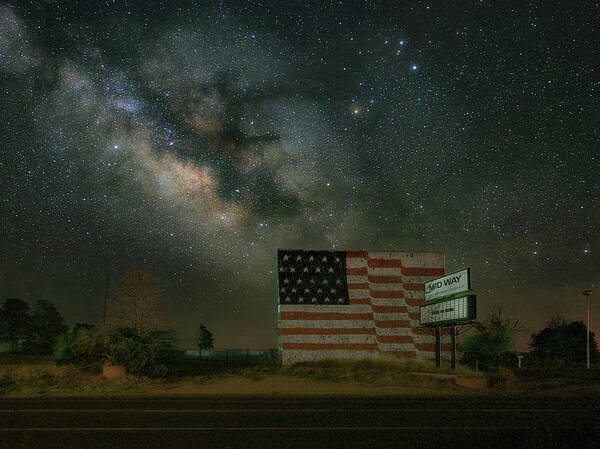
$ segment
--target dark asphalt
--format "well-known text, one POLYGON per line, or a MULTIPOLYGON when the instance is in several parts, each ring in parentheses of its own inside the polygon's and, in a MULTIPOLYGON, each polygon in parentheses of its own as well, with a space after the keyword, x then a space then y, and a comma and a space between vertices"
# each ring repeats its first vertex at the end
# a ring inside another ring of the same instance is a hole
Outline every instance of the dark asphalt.
POLYGON ((595 399, 530 399, 522 398, 500 399, 481 398, 339 399, 203 399, 112 399, 98 400, 78 399, 18 400, 0 399, 0 448, 22 448, 199 448, 208 447, 231 448, 248 447, 319 448, 323 447, 404 448, 524 447, 533 448, 600 448, 600 403, 595 399))

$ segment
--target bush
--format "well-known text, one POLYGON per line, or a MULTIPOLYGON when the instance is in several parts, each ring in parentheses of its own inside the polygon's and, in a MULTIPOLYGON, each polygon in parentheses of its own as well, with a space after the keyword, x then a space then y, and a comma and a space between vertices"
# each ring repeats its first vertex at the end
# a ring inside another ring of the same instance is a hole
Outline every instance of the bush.
POLYGON ((59 337, 57 342, 54 347, 53 355, 54 359, 58 363, 73 363, 87 365, 97 364, 106 359, 109 351, 108 340, 106 336, 93 329, 80 327, 59 337))
POLYGON ((516 353, 507 349, 510 345, 510 337, 501 334, 491 333, 486 334, 474 335, 466 339, 461 345, 462 356, 461 363, 474 367, 477 363, 479 368, 483 370, 494 370, 503 366, 514 367, 517 363, 516 353))
POLYGON ((8 393, 14 390, 16 386, 16 383, 13 378, 6 374, 1 377, 0 378, 0 395, 8 393))
POLYGON ((122 365, 126 367, 129 373, 136 375, 141 375, 154 378, 161 377, 165 377, 168 373, 168 367, 162 362, 173 345, 171 333, 156 332, 139 335, 133 329, 125 328, 116 330, 110 337, 109 344, 109 359, 113 364, 122 365))

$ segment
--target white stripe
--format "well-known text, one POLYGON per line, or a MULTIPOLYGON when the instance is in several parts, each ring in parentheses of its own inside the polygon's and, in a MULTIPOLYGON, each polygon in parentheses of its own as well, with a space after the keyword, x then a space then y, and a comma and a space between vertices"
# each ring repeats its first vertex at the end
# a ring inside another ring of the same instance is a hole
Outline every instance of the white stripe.
POLYGON ((371 302, 373 305, 390 306, 403 306, 408 307, 404 298, 371 298, 371 302))
POLYGON ((409 320, 409 318, 408 313, 373 313, 374 319, 378 321, 384 321, 405 320, 409 320))
POLYGON ((374 291, 400 291, 404 290, 402 284, 400 283, 372 283, 371 281, 370 285, 370 289, 374 291))
POLYGON ((312 343, 335 344, 373 344, 377 343, 375 335, 363 334, 336 334, 314 335, 299 334, 295 335, 282 335, 280 338, 280 343, 312 343))
POLYGON ((424 291, 405 290, 405 297, 411 299, 424 299, 424 291))
POLYGON ((378 346, 380 350, 385 351, 412 351, 416 350, 415 345, 412 343, 378 343, 378 346))
POLYGON ((372 312, 371 306, 367 304, 346 305, 342 306, 338 305, 309 305, 311 304, 303 305, 299 304, 289 305, 284 304, 279 306, 279 312, 308 312, 323 313, 321 312, 330 313, 368 313, 372 312))
POLYGON ((294 350, 284 349, 282 352, 282 364, 288 364, 303 361, 313 361, 327 359, 357 359, 378 357, 379 355, 378 350, 319 350, 315 351, 299 350, 294 350))
POLYGON ((371 320, 279 320, 279 328, 373 328, 375 323, 371 320))
POLYGON ((378 267, 374 268, 368 267, 367 270, 368 275, 375 276, 402 276, 401 268, 395 267, 378 267))
POLYGON ((367 276, 365 275, 348 275, 346 276, 348 284, 349 283, 365 283, 369 282, 367 276))
POLYGON ((370 294, 369 290, 355 289, 349 289, 348 291, 349 295, 349 298, 368 298, 370 294))

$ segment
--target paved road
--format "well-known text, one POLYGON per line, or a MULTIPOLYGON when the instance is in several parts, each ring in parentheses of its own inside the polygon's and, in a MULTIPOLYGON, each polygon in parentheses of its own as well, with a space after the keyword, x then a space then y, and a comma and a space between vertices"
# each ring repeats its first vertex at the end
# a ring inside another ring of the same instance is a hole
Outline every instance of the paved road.
POLYGON ((80 399, 16 400, 0 399, 0 448, 116 448, 123 447, 160 448, 241 447, 264 448, 268 447, 307 448, 334 447, 353 448, 458 447, 600 448, 600 405, 597 400, 547 400, 518 398, 508 399, 475 398, 469 399, 288 399, 215 399, 116 399, 96 400, 80 399))

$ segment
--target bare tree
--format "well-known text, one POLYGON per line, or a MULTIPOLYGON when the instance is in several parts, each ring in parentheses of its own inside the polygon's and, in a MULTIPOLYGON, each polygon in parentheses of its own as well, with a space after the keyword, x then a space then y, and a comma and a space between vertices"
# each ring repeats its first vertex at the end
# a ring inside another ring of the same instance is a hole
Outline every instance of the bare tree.
POLYGON ((165 310, 160 298, 160 292, 158 288, 156 276, 149 270, 130 269, 123 277, 109 308, 110 312, 108 327, 128 327, 133 329, 139 334, 150 331, 161 330, 165 328, 166 320, 165 310))

